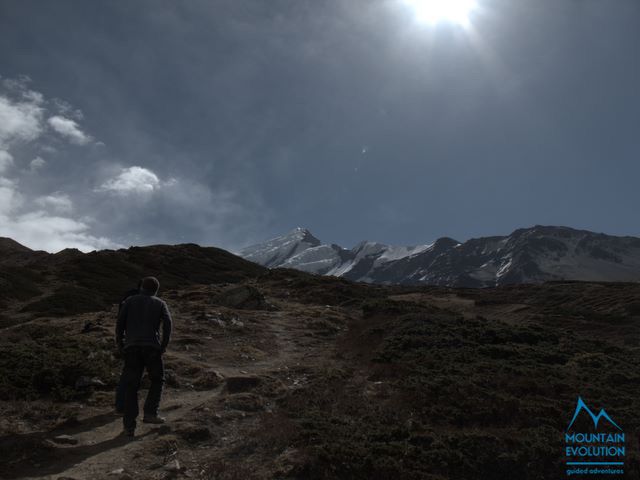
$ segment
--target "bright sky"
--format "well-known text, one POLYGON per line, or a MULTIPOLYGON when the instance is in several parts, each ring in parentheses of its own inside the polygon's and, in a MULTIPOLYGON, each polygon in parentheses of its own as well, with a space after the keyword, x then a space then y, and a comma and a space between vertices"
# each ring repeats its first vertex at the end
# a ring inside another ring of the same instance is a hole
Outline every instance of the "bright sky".
POLYGON ((53 251, 74 246, 85 250, 135 244, 192 242, 234 249, 283 233, 297 226, 308 227, 320 240, 350 246, 364 239, 396 244, 420 244, 444 235, 463 241, 472 237, 503 234, 535 224, 563 225, 615 234, 639 235, 640 175, 640 3, 636 0, 325 0, 220 0, 100 2, 22 0, 0 3, 0 233, 32 247, 53 251))

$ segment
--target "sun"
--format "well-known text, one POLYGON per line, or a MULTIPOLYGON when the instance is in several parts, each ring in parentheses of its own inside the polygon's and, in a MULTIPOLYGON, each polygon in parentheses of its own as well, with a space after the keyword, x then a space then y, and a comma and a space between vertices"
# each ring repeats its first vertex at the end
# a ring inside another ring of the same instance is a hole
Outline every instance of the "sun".
POLYGON ((433 23, 438 23, 444 21, 460 25, 466 25, 469 21, 469 16, 476 6, 476 0, 403 0, 414 10, 417 20, 422 22, 433 23))

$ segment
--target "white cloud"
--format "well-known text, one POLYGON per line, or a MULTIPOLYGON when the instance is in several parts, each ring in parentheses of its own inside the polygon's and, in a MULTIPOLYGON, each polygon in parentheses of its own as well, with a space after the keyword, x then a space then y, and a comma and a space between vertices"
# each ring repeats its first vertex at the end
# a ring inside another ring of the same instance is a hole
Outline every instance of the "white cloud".
POLYGON ((36 172, 34 171, 38 170, 43 167, 46 163, 46 161, 42 158, 38 156, 29 163, 29 170, 32 172, 36 172))
POLYGON ((4 150, 0 150, 0 173, 4 173, 7 169, 13 165, 13 157, 9 152, 4 150))
POLYGON ((90 232, 90 219, 76 219, 69 216, 72 206, 72 202, 66 194, 59 192, 35 199, 36 209, 24 211, 25 203, 23 196, 19 192, 17 183, 8 179, 0 177, 0 236, 9 237, 30 248, 54 252, 67 248, 77 248, 83 252, 107 248, 117 248, 122 247, 107 238, 94 236, 90 232))
POLYGON ((68 213, 72 211, 73 207, 71 200, 68 195, 60 192, 56 192, 50 195, 39 197, 35 200, 36 205, 40 207, 45 209, 63 213, 68 213))
POLYGON ((76 121, 59 115, 56 115, 49 118, 47 121, 51 128, 61 135, 67 137, 73 144, 84 145, 91 141, 91 137, 82 131, 76 121))
POLYGON ((79 110, 74 108, 71 104, 63 100, 56 98, 54 98, 51 102, 55 110, 57 110, 58 114, 65 117, 69 117, 73 118, 77 120, 82 120, 84 117, 83 113, 79 110))
POLYGON ((0 177, 0 219, 2 219, 3 215, 9 214, 22 204, 22 200, 20 194, 18 193, 16 183, 8 179, 0 177))
POLYGON ((55 147, 51 145, 40 145, 40 151, 50 154, 54 154, 58 152, 58 149, 55 147))
POLYGON ((43 250, 51 252, 56 252, 66 248, 76 248, 84 252, 107 248, 118 248, 119 246, 107 238, 94 236, 89 233, 90 227, 86 222, 63 216, 53 215, 45 211, 38 210, 8 219, 0 214, 0 221, 3 236, 7 236, 33 249, 43 250))
MULTIPOLYGON (((72 216, 73 206, 71 198, 65 193, 57 192, 32 199, 20 191, 20 180, 29 180, 29 177, 7 178, 7 171, 14 162, 15 150, 12 149, 22 143, 33 145, 43 151, 52 151, 52 147, 47 143, 44 118, 51 105, 59 112, 61 107, 59 103, 46 100, 43 95, 28 88, 29 77, 21 77, 17 79, 0 79, 0 236, 7 236, 31 248, 54 252, 71 246, 84 251, 106 248, 115 248, 119 246, 107 238, 91 235, 92 218, 77 219, 72 216)), ((84 133, 75 121, 55 114, 48 122, 52 129, 69 139, 72 143, 85 144, 91 141, 91 137, 84 133)), ((23 175, 28 171, 34 172, 45 165, 46 161, 39 156, 28 162, 29 168, 15 169, 15 175, 23 175)), ((73 117, 81 120, 81 112, 74 111, 73 117)))
POLYGON ((41 122, 43 114, 43 110, 39 103, 34 101, 11 101, 7 96, 0 96, 0 145, 7 145, 15 141, 28 141, 36 139, 42 133, 41 122))
POLYGON ((108 180, 101 185, 98 190, 115 192, 121 194, 127 194, 136 193, 140 194, 151 193, 162 185, 160 180, 156 174, 150 170, 136 166, 123 169, 116 177, 108 180))
POLYGON ((67 103, 58 99, 46 100, 41 93, 28 88, 29 78, 24 76, 17 79, 0 79, 0 149, 5 150, 14 143, 40 140, 40 148, 47 149, 46 139, 44 135, 46 124, 57 133, 65 137, 72 143, 80 145, 85 145, 92 141, 92 137, 83 131, 77 121, 83 118, 82 112, 72 107, 67 103), (45 116, 49 116, 45 124, 45 116))

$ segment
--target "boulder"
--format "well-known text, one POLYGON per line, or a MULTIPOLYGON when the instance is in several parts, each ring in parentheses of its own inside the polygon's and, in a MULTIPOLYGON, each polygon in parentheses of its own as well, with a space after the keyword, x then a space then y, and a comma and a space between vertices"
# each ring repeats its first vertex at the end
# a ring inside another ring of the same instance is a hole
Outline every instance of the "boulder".
POLYGON ((235 393, 246 392, 255 388, 261 383, 261 379, 259 377, 247 376, 237 376, 233 377, 228 377, 226 380, 226 389, 228 393, 235 393))
POLYGON ((241 285, 226 289, 211 300, 213 304, 235 309, 262 310, 267 310, 271 308, 260 291, 256 288, 248 285, 241 285))
POLYGON ((209 390, 215 388, 221 384, 224 380, 224 376, 218 372, 214 370, 208 370, 203 372, 198 376, 194 382, 194 386, 199 389, 209 390))
POLYGON ((225 409, 237 410, 243 412, 256 412, 264 409, 264 400, 260 396, 249 393, 238 393, 240 394, 231 395, 225 399, 225 409))
POLYGON ((196 443, 200 442, 205 441, 211 438, 211 432, 206 426, 202 426, 190 425, 191 426, 186 426, 177 430, 178 434, 187 441, 191 443, 196 443))

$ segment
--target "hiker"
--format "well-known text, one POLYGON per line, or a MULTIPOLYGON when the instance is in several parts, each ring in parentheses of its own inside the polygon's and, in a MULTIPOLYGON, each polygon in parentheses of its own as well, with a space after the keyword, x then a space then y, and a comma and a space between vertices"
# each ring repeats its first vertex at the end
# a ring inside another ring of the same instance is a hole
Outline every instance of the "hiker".
MULTIPOLYGON (((115 403, 115 412, 120 415, 124 413, 124 393, 125 389, 124 376, 124 367, 123 369, 116 388, 115 403)), ((130 296, 139 295, 142 283, 142 280, 138 281, 137 288, 131 289, 124 293, 118 307, 118 317, 125 302, 130 296)))
POLYGON ((129 297, 123 304, 119 314, 116 329, 116 343, 124 358, 124 412, 123 419, 124 433, 133 438, 136 426, 136 419, 139 413, 138 400, 138 392, 145 367, 151 383, 143 409, 143 422, 157 424, 166 422, 164 418, 157 415, 164 381, 164 369, 162 356, 166 349, 170 339, 172 324, 170 313, 165 302, 156 296, 159 289, 159 281, 154 277, 144 277, 139 294, 129 297), (160 324, 162 324, 162 341, 159 335, 160 324))

